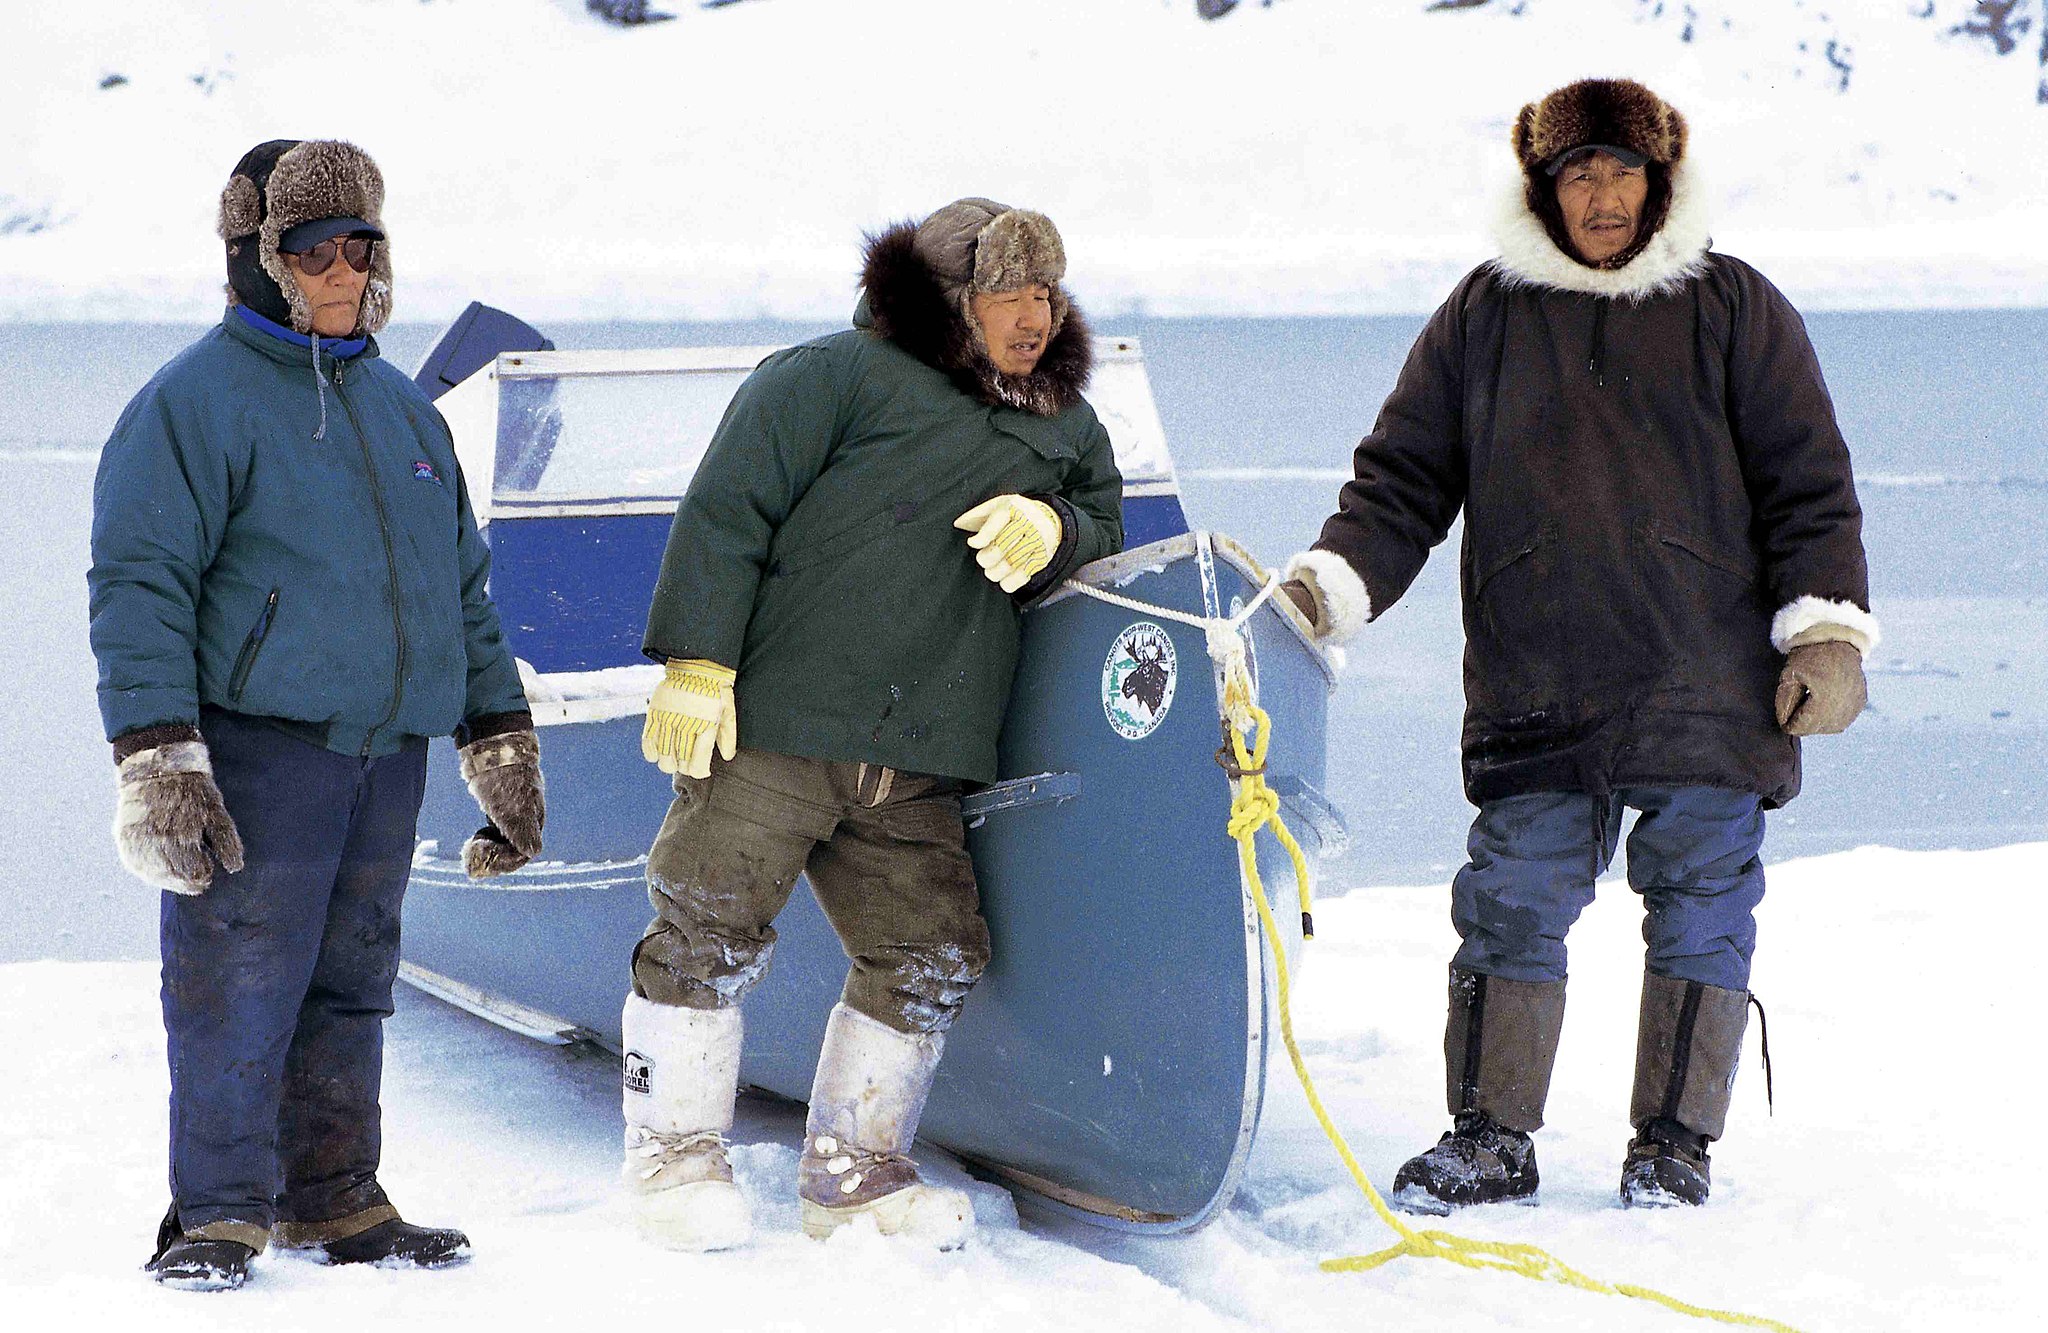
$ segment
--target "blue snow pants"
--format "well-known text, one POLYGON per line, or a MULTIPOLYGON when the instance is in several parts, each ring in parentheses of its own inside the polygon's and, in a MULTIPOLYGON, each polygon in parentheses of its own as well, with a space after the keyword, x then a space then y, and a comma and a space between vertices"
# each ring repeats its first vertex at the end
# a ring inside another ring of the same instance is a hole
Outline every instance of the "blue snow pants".
POLYGON ((1580 793, 1537 793, 1486 802, 1473 823, 1468 840, 1469 863, 1454 877, 1452 916, 1462 942, 1453 967, 1522 982, 1561 982, 1567 978, 1565 935, 1594 895, 1594 880, 1608 868, 1616 850, 1625 807, 1640 811, 1628 838, 1628 880, 1645 904, 1646 968, 1651 974, 1733 990, 1746 990, 1757 932, 1753 912, 1765 892, 1759 854, 1766 823, 1757 795, 1708 787, 1634 787, 1602 799, 1580 793))
POLYGON ((245 869, 232 875, 219 872, 202 896, 163 893, 161 911, 162 999, 170 1072, 170 1187, 185 1232, 222 1221, 269 1229, 275 1222, 330 1222, 388 1202, 376 1178, 381 1146, 379 1103, 383 1020, 390 1014, 399 958, 401 901, 408 879, 425 776, 426 741, 413 737, 397 754, 371 759, 333 753, 246 716, 206 709, 200 719, 218 785, 245 844, 245 869))

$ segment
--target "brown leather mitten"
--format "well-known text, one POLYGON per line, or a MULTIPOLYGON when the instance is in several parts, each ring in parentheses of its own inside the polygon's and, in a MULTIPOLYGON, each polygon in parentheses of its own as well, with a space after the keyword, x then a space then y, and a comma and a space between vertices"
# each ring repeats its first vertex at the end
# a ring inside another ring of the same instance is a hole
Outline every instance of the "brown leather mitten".
POLYGON ((1320 619, 1315 594, 1302 579, 1290 579, 1280 585, 1279 591, 1287 597, 1307 620, 1312 627, 1320 627, 1320 619))
POLYGON ((1775 713, 1780 727, 1790 735, 1838 734, 1847 728, 1866 706, 1867 690, 1860 649, 1851 642, 1830 641, 1804 644, 1791 648, 1779 679, 1775 699, 1775 713))

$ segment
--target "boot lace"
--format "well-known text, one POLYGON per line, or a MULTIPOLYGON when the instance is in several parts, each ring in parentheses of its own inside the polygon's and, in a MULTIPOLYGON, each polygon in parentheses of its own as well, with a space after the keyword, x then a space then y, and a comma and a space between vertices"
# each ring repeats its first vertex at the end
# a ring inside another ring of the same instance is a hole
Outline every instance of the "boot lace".
POLYGON ((904 1153, 866 1150, 843 1142, 830 1135, 818 1135, 808 1144, 813 1159, 834 1184, 834 1190, 843 1195, 855 1194, 868 1179, 885 1167, 901 1166, 915 1179, 916 1169, 913 1160, 904 1153))
POLYGON ((715 1155, 723 1158, 728 1145, 721 1132, 709 1130, 680 1134, 665 1133, 642 1125, 630 1125, 626 1127, 624 1148, 628 1155, 642 1159, 644 1163, 633 1170, 642 1181, 651 1180, 669 1167, 693 1157, 715 1155))

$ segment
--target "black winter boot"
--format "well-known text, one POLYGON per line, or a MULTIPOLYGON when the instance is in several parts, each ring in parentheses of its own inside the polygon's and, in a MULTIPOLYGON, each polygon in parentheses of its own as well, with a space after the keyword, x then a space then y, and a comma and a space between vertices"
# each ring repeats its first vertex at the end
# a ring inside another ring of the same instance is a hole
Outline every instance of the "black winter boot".
POLYGON ((1697 1206, 1705 1202, 1709 1192, 1710 1166, 1705 1137, 1692 1132, 1676 1121, 1658 1117, 1644 1125, 1629 1145, 1619 1190, 1625 1207, 1697 1206))
POLYGON ((1407 1161, 1396 1175, 1390 1202, 1405 1212, 1442 1216, 1458 1206, 1532 1200, 1539 1186, 1539 1175, 1530 1134, 1501 1126, 1482 1113, 1458 1114, 1452 1130, 1443 1135, 1435 1147, 1407 1161))
POLYGON ((161 1285, 187 1291, 235 1290, 247 1280, 249 1264, 257 1252, 252 1246, 234 1240, 187 1237, 181 1230, 174 1203, 160 1224, 155 1249, 145 1268, 161 1285))
POLYGON ((333 1264, 376 1264, 401 1267, 442 1268, 466 1262, 472 1255, 469 1238, 458 1229, 421 1227, 393 1218, 347 1239, 327 1242, 321 1246, 327 1262, 333 1264))
POLYGON ((1453 1207, 1533 1198, 1539 1179, 1530 1134, 1540 1127, 1564 1012, 1565 984, 1521 982, 1452 968, 1445 1039, 1447 1103, 1455 1125, 1433 1148, 1405 1163, 1395 1178, 1392 1201, 1406 1211, 1443 1215, 1453 1207))
POLYGON ((294 1251, 326 1264, 374 1264, 397 1267, 442 1268, 468 1261, 472 1253, 468 1236, 456 1229, 418 1227, 402 1220, 393 1206, 384 1203, 342 1218, 319 1223, 287 1222, 277 1225, 272 1237, 280 1249, 294 1251))
POLYGON ((1749 993, 1646 973, 1642 995, 1635 1081, 1629 1117, 1637 1132, 1628 1149, 1619 1186, 1625 1207, 1699 1206, 1707 1201, 1710 1183, 1708 1145, 1723 1133, 1746 1024, 1749 993))

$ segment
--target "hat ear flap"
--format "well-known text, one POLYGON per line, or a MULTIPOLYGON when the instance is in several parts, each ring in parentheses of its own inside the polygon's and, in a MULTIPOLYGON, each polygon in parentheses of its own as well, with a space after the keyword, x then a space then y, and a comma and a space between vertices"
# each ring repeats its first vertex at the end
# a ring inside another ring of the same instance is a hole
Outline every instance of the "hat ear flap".
POLYGON ((1664 104, 1668 119, 1666 130, 1666 152, 1661 160, 1667 163, 1676 163, 1684 158, 1689 138, 1689 127, 1683 115, 1674 107, 1664 104))
POLYGON ((216 231, 223 240, 233 240, 256 232, 261 224, 261 195, 255 183, 246 175, 235 174, 220 197, 216 231))
POLYGON ((358 332, 364 335, 374 335, 383 329, 391 314, 393 273, 388 242, 380 241, 374 245, 373 259, 360 308, 358 332))

